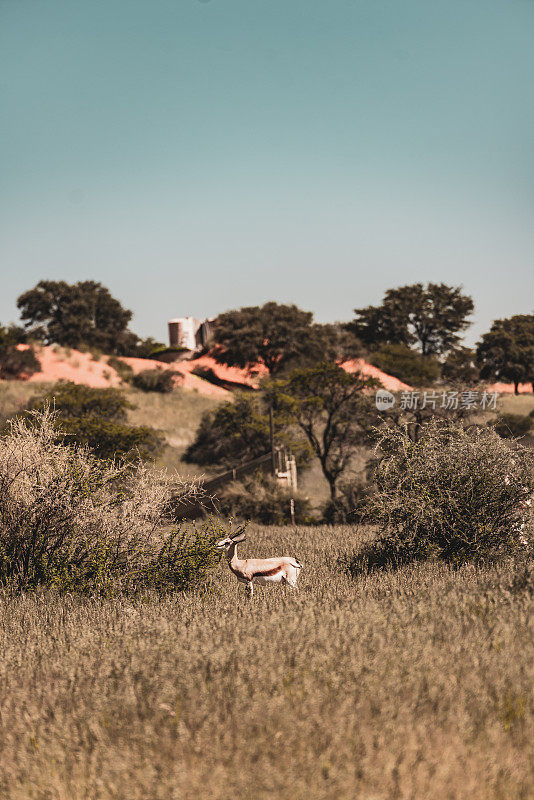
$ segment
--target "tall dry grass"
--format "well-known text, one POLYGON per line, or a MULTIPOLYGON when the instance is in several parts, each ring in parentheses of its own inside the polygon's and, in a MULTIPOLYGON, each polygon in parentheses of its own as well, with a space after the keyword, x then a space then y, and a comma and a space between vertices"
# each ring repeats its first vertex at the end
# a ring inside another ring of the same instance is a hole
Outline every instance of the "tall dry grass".
POLYGON ((307 529, 251 527, 243 555, 295 554, 304 564, 299 593, 283 596, 278 587, 259 588, 249 603, 224 563, 216 572, 209 592, 125 601, 100 601, 40 594, 0 601, 0 796, 8 800, 250 800, 256 798, 403 800, 528 800, 534 792, 534 743, 532 565, 511 561, 485 569, 429 564, 353 579, 337 571, 338 553, 370 538, 370 530, 340 527, 307 529))

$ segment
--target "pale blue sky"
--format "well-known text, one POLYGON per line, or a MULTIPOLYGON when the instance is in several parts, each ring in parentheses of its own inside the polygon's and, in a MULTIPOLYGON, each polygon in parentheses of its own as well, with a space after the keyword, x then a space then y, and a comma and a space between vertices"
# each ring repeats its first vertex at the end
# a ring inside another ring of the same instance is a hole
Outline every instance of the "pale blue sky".
POLYGON ((0 0, 0 262, 2 266, 0 322, 17 320, 16 297, 41 279, 99 279, 134 313, 133 330, 165 340, 168 317, 213 315, 228 308, 274 300, 298 303, 322 321, 351 319, 353 307, 379 303, 386 288, 422 280, 462 284, 476 301, 472 341, 496 318, 534 310, 534 0, 89 0, 0 0))

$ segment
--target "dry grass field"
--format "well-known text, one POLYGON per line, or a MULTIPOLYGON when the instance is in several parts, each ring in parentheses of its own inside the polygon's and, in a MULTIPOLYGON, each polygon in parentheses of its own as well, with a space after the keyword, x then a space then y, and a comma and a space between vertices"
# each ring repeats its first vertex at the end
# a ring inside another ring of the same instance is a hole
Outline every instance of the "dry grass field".
POLYGON ((243 555, 293 554, 305 563, 298 593, 284 596, 278 587, 260 588, 249 602, 224 563, 216 571, 208 591, 159 599, 93 601, 45 594, 0 600, 0 797, 10 800, 242 800, 289 797, 298 800, 409 800, 528 800, 534 796, 534 663, 531 567, 529 583, 525 564, 511 563, 485 568, 424 565, 352 580, 337 570, 337 555, 369 538, 370 530, 345 527, 299 529, 251 527, 243 555))

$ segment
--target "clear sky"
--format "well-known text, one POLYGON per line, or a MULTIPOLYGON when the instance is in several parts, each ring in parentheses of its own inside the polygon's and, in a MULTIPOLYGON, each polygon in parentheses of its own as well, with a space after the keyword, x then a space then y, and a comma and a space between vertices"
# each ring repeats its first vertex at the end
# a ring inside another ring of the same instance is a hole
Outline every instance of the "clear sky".
POLYGON ((322 322, 351 319, 353 308, 380 302, 386 288, 427 280, 463 285, 476 301, 475 323, 467 341, 472 342, 498 317, 534 311, 534 0, 0 0, 0 321, 17 321, 16 297, 41 279, 100 280, 135 314, 131 329, 166 341, 166 319, 184 315, 204 316, 271 299, 299 304, 322 322))

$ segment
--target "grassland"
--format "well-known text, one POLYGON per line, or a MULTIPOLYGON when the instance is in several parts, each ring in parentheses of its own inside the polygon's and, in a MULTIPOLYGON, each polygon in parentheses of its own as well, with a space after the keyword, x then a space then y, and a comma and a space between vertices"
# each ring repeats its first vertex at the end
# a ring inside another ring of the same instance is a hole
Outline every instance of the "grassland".
POLYGON ((153 427, 163 432, 167 445, 157 461, 157 466, 164 466, 170 471, 177 471, 184 477, 195 477, 208 471, 204 468, 200 469, 182 462, 181 458, 186 448, 194 439, 202 415, 220 405, 220 401, 193 391, 177 388, 170 394, 146 393, 133 389, 127 389, 127 395, 134 408, 127 412, 129 424, 153 427))
POLYGON ((250 603, 224 564, 216 570, 208 592, 168 597, 102 601, 40 595, 2 599, 0 606, 0 796, 6 800, 244 800, 255 798, 413 800, 527 800, 534 795, 534 662, 531 571, 529 584, 526 565, 511 562, 482 569, 424 565, 352 580, 338 571, 337 555, 370 537, 370 530, 341 527, 306 529, 252 527, 242 553, 262 555, 284 552, 297 555, 304 563, 299 593, 284 596, 278 587, 259 588, 250 603))

